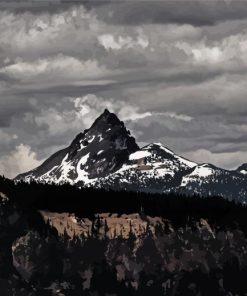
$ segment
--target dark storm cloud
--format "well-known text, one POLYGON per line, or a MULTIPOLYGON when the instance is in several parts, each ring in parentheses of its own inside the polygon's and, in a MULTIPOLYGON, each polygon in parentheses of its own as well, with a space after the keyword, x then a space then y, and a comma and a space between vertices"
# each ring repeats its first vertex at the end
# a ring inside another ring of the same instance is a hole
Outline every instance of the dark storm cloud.
POLYGON ((63 3, 63 1, 57 0, 44 0, 40 1, 32 0, 19 0, 21 1, 13 0, 0 0, 0 8, 3 9, 9 10, 14 12, 19 13, 29 12, 37 14, 45 12, 54 13, 68 9, 71 5, 75 5, 77 1, 67 1, 63 3))
POLYGON ((87 6, 95 7, 95 5, 102 4, 101 6, 96 6, 99 10, 99 17, 102 17, 106 22, 118 24, 133 25, 147 24, 151 23, 158 24, 172 23, 185 24, 191 24, 195 26, 199 26, 212 25, 218 22, 227 21, 227 20, 244 19, 247 17, 247 8, 246 1, 191 1, 187 0, 171 1, 147 1, 143 0, 125 1, 127 0, 119 1, 101 1, 95 1, 88 1, 87 6), (106 13, 110 11, 112 13, 106 13))
POLYGON ((12 124, 11 123, 14 118, 23 118, 24 114, 27 112, 33 112, 34 108, 26 98, 17 97, 13 97, 9 96, 5 97, 1 96, 0 103, 0 128, 3 127, 8 127, 12 124))
POLYGON ((37 14, 44 12, 55 13, 65 11, 71 7, 83 5, 86 9, 96 9, 98 18, 108 23, 120 25, 126 25, 157 24, 175 23, 180 24, 190 24, 196 26, 211 26, 218 22, 223 22, 229 20, 235 20, 246 19, 247 15, 247 6, 246 1, 233 1, 217 0, 213 1, 167 0, 160 1, 154 0, 134 0, 130 1, 126 0, 54 0, 28 0, 30 1, 22 0, 21 1, 11 0, 6 1, 0 0, 0 8, 12 10, 17 13, 29 12, 37 14))
POLYGON ((161 142, 178 153, 200 162, 210 162, 230 168, 246 161, 247 107, 246 73, 247 37, 247 2, 225 1, 138 1, 0 1, 0 172, 6 170, 14 174, 27 169, 27 164, 32 168, 40 161, 59 149, 69 144, 76 134, 89 127, 93 120, 106 108, 114 111, 133 133, 139 142, 161 142))
POLYGON ((47 13, 52 14, 61 12, 65 11, 70 8, 83 5, 86 9, 92 9, 92 7, 98 7, 106 4, 110 1, 98 0, 94 1, 88 0, 0 0, 0 9, 5 9, 17 13, 21 13, 29 12, 38 15, 41 13, 47 13))
POLYGON ((15 79, 11 77, 10 78, 7 74, 1 73, 0 74, 0 82, 15 82, 18 80, 16 79, 15 79))
MULTIPOLYGON (((56 86, 52 86, 44 88, 43 87, 35 89, 36 95, 44 95, 46 94, 60 96, 76 96, 91 93, 100 94, 109 92, 115 92, 124 90, 126 87, 131 88, 131 86, 140 86, 140 87, 149 85, 151 87, 155 87, 162 83, 163 83, 167 86, 176 85, 179 83, 185 85, 193 85, 196 83, 204 82, 212 79, 217 76, 223 74, 219 70, 218 72, 206 73, 201 72, 189 73, 180 73, 176 74, 159 76, 151 75, 148 78, 147 76, 142 78, 140 73, 139 77, 135 76, 132 72, 133 79, 113 82, 109 82, 105 84, 94 84, 77 86, 69 84, 65 85, 56 86)), ((24 97, 33 93, 33 89, 22 89, 12 90, 11 93, 17 95, 17 93, 20 97, 24 97)), ((205 112, 210 114, 214 111, 218 112, 218 107, 216 110, 214 105, 212 105, 212 109, 209 109, 205 112)), ((184 103, 190 107, 190 98, 187 103, 184 103)), ((152 111, 152 107, 148 108, 152 111)), ((174 102, 174 105, 179 103, 174 102)))

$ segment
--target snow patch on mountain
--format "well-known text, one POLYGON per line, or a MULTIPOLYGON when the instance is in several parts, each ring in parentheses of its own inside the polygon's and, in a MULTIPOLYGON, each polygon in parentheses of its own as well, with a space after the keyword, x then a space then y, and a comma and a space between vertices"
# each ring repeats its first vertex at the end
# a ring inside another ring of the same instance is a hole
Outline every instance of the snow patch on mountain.
POLYGON ((214 171, 212 167, 209 167, 211 166, 207 164, 204 164, 196 166, 192 172, 184 176, 183 176, 181 184, 181 186, 186 186, 191 182, 199 180, 199 182, 202 182, 203 179, 205 182, 205 178, 206 178, 214 174, 214 171))
POLYGON ((61 165, 59 169, 61 171, 61 175, 60 179, 59 177, 60 181, 67 180, 68 176, 68 174, 73 167, 71 163, 72 163, 71 161, 67 161, 69 155, 67 154, 63 160, 61 165))
POLYGON ((247 174, 247 170, 242 170, 239 172, 245 175, 247 174))
POLYGON ((82 157, 77 166, 77 172, 79 167, 80 170, 80 167, 86 164, 88 159, 90 155, 90 153, 86 154, 86 155, 82 157))
POLYGON ((139 150, 141 151, 138 151, 134 153, 129 156, 129 160, 139 160, 139 159, 151 156, 151 153, 147 151, 139 150))
POLYGON ((207 177, 213 174, 214 170, 207 164, 203 164, 198 166, 194 169, 193 174, 193 175, 197 175, 199 177, 207 177))

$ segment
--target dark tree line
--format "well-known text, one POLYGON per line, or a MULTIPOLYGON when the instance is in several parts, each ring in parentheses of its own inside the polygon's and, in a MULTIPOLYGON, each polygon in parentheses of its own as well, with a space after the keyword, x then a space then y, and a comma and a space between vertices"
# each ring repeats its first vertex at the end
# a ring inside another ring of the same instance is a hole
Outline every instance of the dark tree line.
POLYGON ((33 182, 29 183, 21 182, 18 183, 0 176, 0 192, 7 194, 12 201, 20 206, 30 212, 30 209, 39 210, 45 210, 57 212, 69 212, 74 213, 79 216, 84 216, 92 217, 96 213, 101 213, 105 212, 122 214, 137 213, 153 216, 158 216, 166 218, 173 221, 177 225, 183 225, 191 219, 207 218, 213 226, 215 224, 225 227, 233 227, 240 226, 243 230, 247 231, 247 222, 246 224, 247 209, 245 205, 231 201, 226 200, 220 197, 207 197, 179 195, 173 193, 167 194, 163 194, 122 191, 117 191, 89 188, 84 188, 80 189, 68 184, 61 185, 49 184, 45 184, 33 182))

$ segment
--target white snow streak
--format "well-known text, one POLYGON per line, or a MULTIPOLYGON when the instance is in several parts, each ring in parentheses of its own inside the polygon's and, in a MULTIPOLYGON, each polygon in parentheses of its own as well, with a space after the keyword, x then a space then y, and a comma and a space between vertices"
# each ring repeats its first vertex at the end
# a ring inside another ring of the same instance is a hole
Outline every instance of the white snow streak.
POLYGON ((129 156, 129 160, 136 160, 147 157, 151 156, 151 153, 147 151, 143 151, 141 150, 133 153, 129 156))

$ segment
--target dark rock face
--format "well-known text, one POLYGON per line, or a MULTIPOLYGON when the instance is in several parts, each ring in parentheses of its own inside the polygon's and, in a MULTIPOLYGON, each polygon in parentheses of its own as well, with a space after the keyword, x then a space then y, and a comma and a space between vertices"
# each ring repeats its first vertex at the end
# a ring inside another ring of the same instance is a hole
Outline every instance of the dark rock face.
POLYGON ((131 137, 130 132, 125 128, 124 123, 119 120, 116 115, 105 110, 103 114, 94 122, 90 129, 86 130, 82 133, 78 134, 72 142, 70 146, 54 154, 39 167, 31 171, 16 177, 16 180, 25 179, 36 179, 40 181, 49 179, 53 181, 67 182, 76 180, 81 181, 106 176, 119 169, 128 159, 129 155, 139 149, 133 137, 131 137))
POLYGON ((76 148, 71 153, 76 155, 78 146, 82 143, 86 147, 83 149, 85 154, 89 155, 87 163, 84 165, 85 171, 89 173, 89 178, 96 178, 108 175, 120 168, 128 159, 129 155, 139 149, 138 145, 136 143, 134 138, 130 136, 130 132, 126 130, 124 123, 117 118, 115 114, 111 113, 106 109, 103 114, 97 119, 89 130, 87 130, 82 134, 78 135, 76 139, 72 142, 71 146, 76 148))

